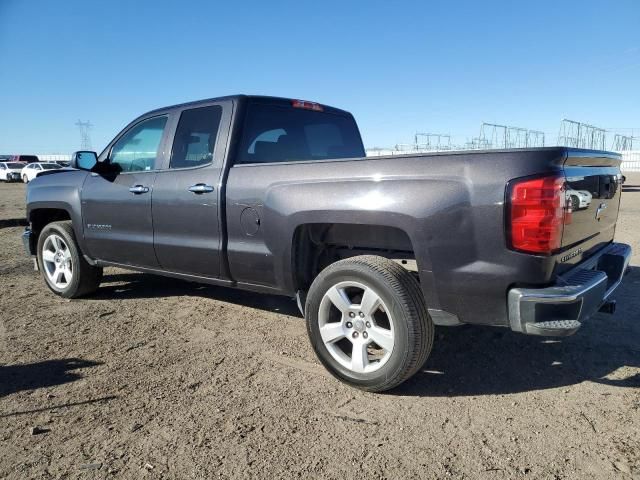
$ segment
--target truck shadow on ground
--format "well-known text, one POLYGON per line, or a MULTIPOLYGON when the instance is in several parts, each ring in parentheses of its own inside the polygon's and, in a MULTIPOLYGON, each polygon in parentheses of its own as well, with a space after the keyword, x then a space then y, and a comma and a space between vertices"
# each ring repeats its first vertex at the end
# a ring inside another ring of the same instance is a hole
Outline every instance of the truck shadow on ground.
POLYGON ((62 359, 50 360, 29 364, 7 365, 0 365, 0 398, 17 392, 55 386, 75 381, 83 377, 75 370, 98 366, 100 362, 85 360, 74 358, 62 359))
POLYGON ((468 326, 437 329, 432 353, 421 372, 392 393, 404 395, 429 396, 465 396, 507 394, 575 385, 586 381, 620 387, 640 388, 640 372, 618 371, 623 367, 640 368, 640 301, 638 294, 640 283, 640 268, 632 267, 631 273, 627 275, 613 297, 618 300, 618 310, 614 316, 598 314, 591 318, 573 337, 557 338, 528 336, 493 327, 468 326))
MULTIPOLYGON (((614 316, 596 314, 574 337, 554 338, 528 336, 512 332, 506 328, 474 326, 437 328, 433 350, 421 372, 389 394, 412 396, 471 396, 507 394, 568 386, 587 381, 628 388, 640 388, 640 374, 622 375, 618 371, 622 366, 640 368, 640 298, 638 294, 640 283, 640 268, 634 266, 614 295, 618 301, 618 310, 614 316)), ((103 286, 91 299, 124 299, 155 298, 165 296, 198 296, 302 318, 295 302, 288 298, 187 282, 139 273, 105 275, 103 286)))
POLYGON ((160 276, 141 273, 123 273, 117 274, 105 275, 100 288, 90 299, 130 299, 153 298, 180 296, 194 296, 205 297, 229 303, 292 316, 302 317, 295 300, 287 297, 257 293, 236 289, 189 282, 160 276))
POLYGON ((12 218, 10 219, 0 219, 0 229, 14 227, 23 226, 27 226, 28 224, 27 220, 23 218, 12 218))

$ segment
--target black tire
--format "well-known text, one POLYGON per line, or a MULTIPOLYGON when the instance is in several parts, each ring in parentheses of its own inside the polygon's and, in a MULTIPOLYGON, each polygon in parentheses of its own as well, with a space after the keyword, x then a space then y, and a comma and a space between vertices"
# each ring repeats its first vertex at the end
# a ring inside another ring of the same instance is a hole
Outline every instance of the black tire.
POLYGON ((59 296, 66 298, 77 298, 95 292, 101 283, 103 272, 103 268, 92 266, 86 261, 77 244, 71 221, 61 221, 51 223, 45 226, 39 235, 37 249, 37 260, 40 271, 49 289, 59 296), (58 288, 49 278, 45 271, 45 267, 43 259, 43 250, 47 238, 54 234, 62 238, 68 247, 71 259, 71 270, 73 273, 71 280, 65 288, 58 288))
POLYGON ((574 211, 578 211, 580 202, 577 196, 573 195, 571 195, 571 200, 572 210, 574 211))
POLYGON ((423 366, 431 351, 434 334, 434 328, 419 284, 413 275, 396 263, 383 257, 373 256, 358 256, 333 263, 321 272, 312 283, 306 299, 305 314, 308 334, 312 345, 320 361, 331 374, 343 382, 360 389, 373 392, 386 391, 399 385, 411 377, 423 366), (384 304, 393 318, 394 330, 394 343, 387 360, 375 371, 358 373, 346 367, 334 358, 327 348, 320 334, 321 301, 329 289, 344 282, 356 282, 373 290, 384 304))

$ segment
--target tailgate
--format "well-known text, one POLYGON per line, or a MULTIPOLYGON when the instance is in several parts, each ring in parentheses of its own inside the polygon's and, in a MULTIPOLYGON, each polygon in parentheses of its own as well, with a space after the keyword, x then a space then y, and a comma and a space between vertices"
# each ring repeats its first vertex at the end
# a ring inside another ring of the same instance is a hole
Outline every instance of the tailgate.
POLYGON ((560 255, 560 263, 575 263, 591 254, 613 240, 621 196, 622 183, 620 171, 621 157, 615 153, 574 150, 569 150, 564 165, 564 173, 566 178, 565 189, 568 217, 565 222, 562 241, 563 254, 560 255))

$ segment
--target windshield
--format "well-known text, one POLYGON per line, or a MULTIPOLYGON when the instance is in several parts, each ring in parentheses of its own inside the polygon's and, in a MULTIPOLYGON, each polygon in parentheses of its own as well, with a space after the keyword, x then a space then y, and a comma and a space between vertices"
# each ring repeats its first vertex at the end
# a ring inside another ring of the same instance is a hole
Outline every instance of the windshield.
POLYGON ((316 160, 363 157, 365 154, 359 132, 354 120, 350 115, 315 111, 305 109, 263 104, 250 105, 237 161, 239 163, 257 163, 316 160))
POLYGON ((44 170, 61 169, 62 167, 56 164, 41 164, 42 169, 44 170))

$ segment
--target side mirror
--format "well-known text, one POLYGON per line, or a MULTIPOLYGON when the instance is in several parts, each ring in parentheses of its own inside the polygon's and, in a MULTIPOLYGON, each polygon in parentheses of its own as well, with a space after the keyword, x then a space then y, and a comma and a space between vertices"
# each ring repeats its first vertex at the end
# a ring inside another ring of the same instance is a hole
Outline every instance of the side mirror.
POLYGON ((97 156, 96 152, 90 151, 78 151, 73 153, 70 165, 70 167, 82 170, 90 171, 97 163, 97 156))

